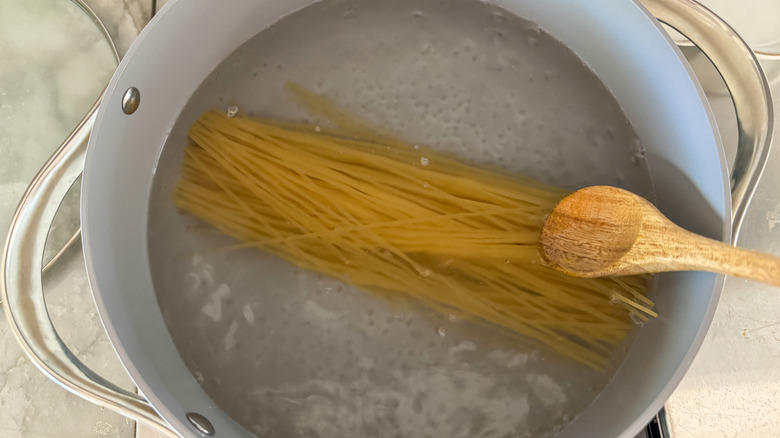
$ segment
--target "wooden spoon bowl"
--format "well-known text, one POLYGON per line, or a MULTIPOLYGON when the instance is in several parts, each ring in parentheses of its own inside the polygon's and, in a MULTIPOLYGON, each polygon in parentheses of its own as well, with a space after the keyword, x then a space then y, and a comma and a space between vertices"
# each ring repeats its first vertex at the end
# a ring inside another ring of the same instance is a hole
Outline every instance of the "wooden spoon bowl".
POLYGON ((626 190, 608 186, 593 186, 576 191, 559 202, 547 218, 541 232, 539 250, 542 260, 555 269, 574 276, 583 277, 614 276, 673 271, 708 271, 757 280, 780 287, 780 258, 774 256, 735 247, 691 233, 672 223, 647 200, 626 190))

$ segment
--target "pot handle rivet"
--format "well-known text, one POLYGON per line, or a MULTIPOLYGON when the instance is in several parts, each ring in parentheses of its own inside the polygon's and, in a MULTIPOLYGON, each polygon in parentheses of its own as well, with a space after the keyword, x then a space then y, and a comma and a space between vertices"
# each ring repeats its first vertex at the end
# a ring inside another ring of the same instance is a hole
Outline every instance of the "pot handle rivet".
POLYGON ((214 428, 210 421, 204 416, 200 414, 192 412, 187 412, 186 417, 189 421, 197 430, 205 435, 212 436, 215 432, 214 428))
POLYGON ((140 91, 135 87, 129 87, 125 92, 122 98, 121 104, 123 112, 128 115, 133 114, 138 108, 140 104, 140 91))

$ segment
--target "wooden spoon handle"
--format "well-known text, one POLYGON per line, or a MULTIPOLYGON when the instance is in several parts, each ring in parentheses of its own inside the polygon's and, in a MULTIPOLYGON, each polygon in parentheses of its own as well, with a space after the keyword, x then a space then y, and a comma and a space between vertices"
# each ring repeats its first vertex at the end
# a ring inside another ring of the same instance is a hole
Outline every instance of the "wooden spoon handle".
POLYGON ((678 243, 685 248, 670 248, 670 254, 675 260, 670 262, 678 266, 673 270, 699 270, 719 273, 758 281, 780 287, 780 257, 736 247, 679 229, 678 243))

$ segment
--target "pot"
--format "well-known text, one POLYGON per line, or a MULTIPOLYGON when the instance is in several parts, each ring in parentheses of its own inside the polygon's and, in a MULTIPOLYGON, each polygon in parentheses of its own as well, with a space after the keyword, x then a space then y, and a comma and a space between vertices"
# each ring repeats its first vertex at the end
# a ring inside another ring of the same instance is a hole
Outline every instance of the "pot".
MULTIPOLYGON (((204 436, 243 437, 251 435, 206 394, 179 354, 161 313, 150 263, 149 217, 157 173, 164 170, 163 148, 189 100, 209 73, 240 45, 280 19, 309 4, 311 0, 214 2, 206 0, 171 1, 140 35, 117 70, 102 99, 99 112, 91 114, 55 154, 29 187, 15 216, 4 252, 2 292, 9 318, 22 345, 42 371, 70 391, 150 425, 171 436, 204 436), (104 326, 125 367, 144 395, 131 394, 97 376, 75 358, 59 338, 48 317, 41 289, 41 255, 48 225, 62 196, 84 166, 81 216, 85 257, 92 289, 104 326)), ((658 208, 676 222, 695 232, 728 242, 735 236, 767 155, 772 116, 767 84, 755 58, 739 37, 712 13, 688 0, 601 0, 587 3, 575 0, 498 0, 491 2, 508 12, 532 21, 576 53, 611 91, 644 145, 658 208), (738 158, 730 176, 713 118, 702 91, 685 60, 652 14, 676 28, 701 47, 717 65, 734 98, 740 132, 738 158)), ((599 395, 556 436, 633 437, 656 413, 682 377, 700 345, 714 312, 724 278, 707 273, 672 273, 657 276, 652 288, 660 317, 639 328, 628 353, 599 395)))

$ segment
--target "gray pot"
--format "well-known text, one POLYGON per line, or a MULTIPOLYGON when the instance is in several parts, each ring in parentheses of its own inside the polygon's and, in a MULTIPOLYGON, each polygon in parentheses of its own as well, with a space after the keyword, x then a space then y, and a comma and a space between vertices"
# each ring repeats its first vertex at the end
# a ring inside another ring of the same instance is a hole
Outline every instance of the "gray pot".
MULTIPOLYGON (((191 0, 170 2, 142 33, 120 65, 106 91, 98 113, 89 115, 31 184, 15 216, 4 253, 2 292, 9 318, 22 345, 43 372, 72 392, 153 426, 171 436, 250 436, 206 396, 179 356, 159 310, 148 257, 148 219, 150 192, 163 145, 183 107, 204 78, 243 42, 278 19, 312 2, 308 0, 233 0, 229 2, 191 0), (83 243, 90 281, 103 323, 121 360, 145 397, 126 392, 89 371, 61 342, 47 315, 41 289, 41 256, 46 231, 63 194, 84 167, 82 210, 83 243), (91 127, 88 149, 84 146, 91 127)), ((612 92, 645 145, 656 190, 657 206, 674 220, 693 231, 729 242, 737 230, 768 153, 771 113, 767 84, 752 53, 729 27, 705 9, 687 0, 604 0, 584 2, 579 0, 494 0, 502 8, 533 21, 580 56, 612 92), (716 64, 733 94, 741 136, 736 164, 729 177, 717 129, 704 96, 689 67, 654 16, 672 25, 700 46, 716 64)), ((702 273, 661 274, 654 285, 659 318, 642 326, 625 361, 599 396, 558 436, 567 437, 632 437, 652 418, 681 379, 703 339, 714 312, 723 282, 722 276, 702 273)))

